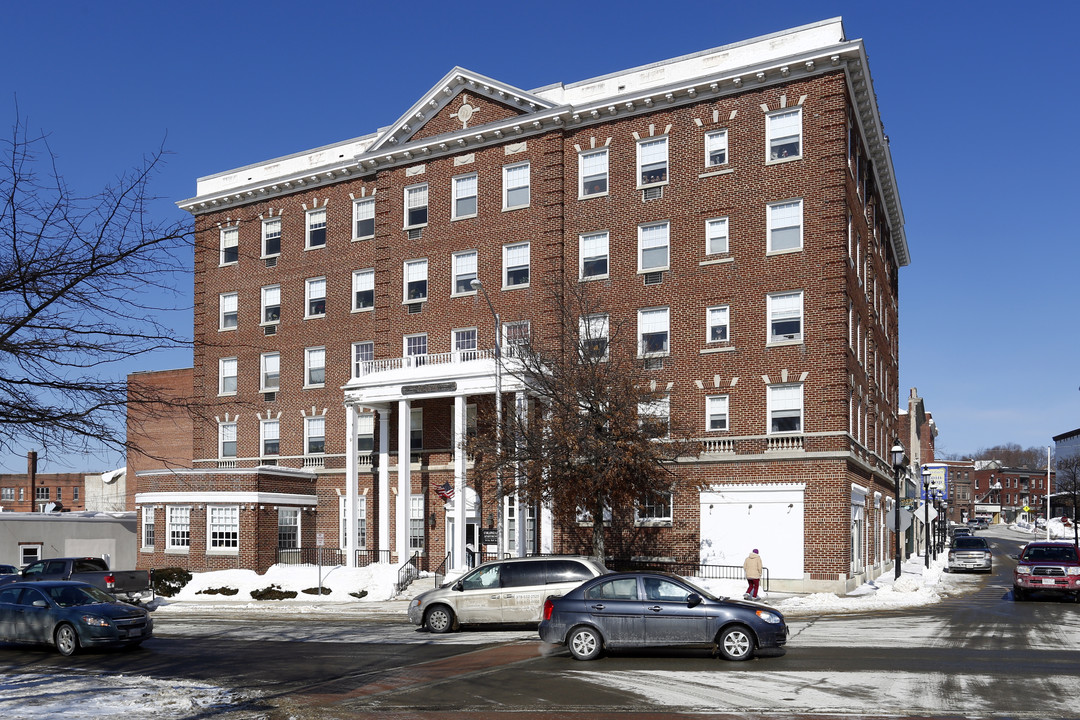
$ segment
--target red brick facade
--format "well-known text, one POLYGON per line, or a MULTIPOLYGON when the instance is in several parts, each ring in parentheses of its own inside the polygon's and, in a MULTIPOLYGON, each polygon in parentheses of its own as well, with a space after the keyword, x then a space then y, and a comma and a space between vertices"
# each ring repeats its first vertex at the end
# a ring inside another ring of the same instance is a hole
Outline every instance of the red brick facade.
MULTIPOLYGON (((589 84, 525 93, 464 73, 450 75, 385 133, 309 154, 310 172, 290 174, 291 158, 202 179, 198 198, 180 203, 196 216, 194 399, 218 409, 193 427, 191 466, 207 475, 183 477, 203 490, 234 476, 228 472, 272 463, 313 473, 314 530, 339 543, 339 496, 346 492, 346 415, 342 387, 360 387, 351 344, 372 341, 375 361, 402 359, 409 335, 427 333, 427 354, 450 353, 457 330, 474 329, 479 350, 494 346, 491 315, 476 291, 454 292, 454 253, 476 251, 476 272, 504 324, 528 320, 534 337, 559 331, 548 296, 551 286, 580 277, 579 239, 584 233, 608 233, 607 274, 587 281, 614 324, 637 328, 641 309, 668 308, 669 352, 651 373, 659 385, 670 387, 671 411, 700 430, 707 451, 696 461, 679 465, 670 523, 613 534, 612 544, 630 554, 698 561, 703 507, 695 487, 798 485, 804 493, 801 580, 843 584, 880 572, 890 554, 882 516, 893 492, 888 453, 897 431, 897 271, 909 261, 887 147, 883 142, 860 41, 835 54, 790 66, 773 57, 761 76, 706 69, 686 84, 649 85, 638 70, 625 72, 633 86, 617 99, 611 78, 604 103, 582 99, 589 84), (769 295, 800 292, 802 309, 797 340, 770 342, 769 295), (640 227, 667 223, 669 260, 659 276, 646 277, 641 266, 640 227), (770 424, 770 386, 802 388, 797 432, 777 432, 770 424), (802 202, 796 246, 780 250, 770 247, 772 204, 802 202), (667 142, 666 182, 640 187, 639 144, 662 138, 667 142), (798 154, 771 157, 769 129, 774 114, 798 112, 798 154), (579 155, 607 149, 607 192, 580 196, 579 155), (529 282, 506 287, 504 246, 529 241, 529 282), (406 228, 405 187, 427 183, 427 222, 410 235, 406 228), (507 209, 504 168, 528 162, 528 204, 507 209), (427 295, 422 305, 405 303, 405 262, 427 259, 427 295), (476 174, 476 214, 455 218, 454 177, 476 174), (374 197, 374 237, 354 239, 353 202, 374 197), (373 308, 353 308, 353 271, 374 269, 373 308), (305 224, 311 209, 326 209, 326 245, 307 246, 305 224), (705 398, 728 396, 727 430, 708 430, 705 398), (707 336, 707 308, 728 306, 728 336, 718 342, 707 336), (280 390, 262 393, 262 357, 270 352, 280 356, 280 390), (305 358, 309 348, 325 348, 325 382, 306 383, 305 358), (281 220, 280 256, 264 257, 263 220, 281 220), (721 163, 707 165, 706 134, 726 129, 726 155, 721 163), (325 418, 325 448, 314 454, 303 429, 309 417, 325 418), (325 312, 313 315, 305 293, 309 279, 325 278, 325 312), (281 440, 275 456, 263 451, 259 429, 266 420, 277 421, 281 440), (728 247, 708 246, 706 222, 727 218, 728 247), (263 291, 280 290, 280 320, 264 322, 263 291), (235 425, 235 448, 222 444, 235 425)), ((450 425, 452 397, 412 400, 411 408, 422 410, 422 449, 412 451, 411 493, 425 498, 419 520, 429 563, 438 564, 446 551, 446 525, 436 487, 455 480, 450 425)), ((365 497, 367 549, 375 549, 382 521, 396 523, 392 496, 389 517, 380 519, 378 472, 361 460, 358 491, 365 497)), ((556 528, 544 539, 538 511, 532 550, 579 551, 584 528, 556 528)), ((397 405, 390 404, 389 466, 396 478, 398 435, 397 405)), ((481 495, 480 524, 488 525, 493 503, 481 495)), ((669 61, 673 70, 704 61, 689 57, 669 61)), ((466 397, 468 404, 492 403, 491 392, 466 397)), ((827 31, 828 22, 792 33, 827 31)), ((154 491, 140 478, 140 494, 154 491)))
POLYGON ((27 459, 27 474, 0 474, 0 509, 5 512, 39 512, 51 505, 55 508, 60 507, 64 511, 80 511, 85 509, 85 479, 82 473, 37 473, 37 452, 29 452, 27 459))

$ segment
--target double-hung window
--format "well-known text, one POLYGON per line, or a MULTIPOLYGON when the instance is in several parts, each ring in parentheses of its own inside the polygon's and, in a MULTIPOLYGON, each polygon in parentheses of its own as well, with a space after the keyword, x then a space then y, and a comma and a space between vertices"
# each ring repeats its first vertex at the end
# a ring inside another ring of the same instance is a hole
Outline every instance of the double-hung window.
POLYGON ((425 529, 424 496, 421 494, 412 494, 410 498, 409 535, 409 547, 410 551, 423 551, 425 546, 425 529))
POLYGON ((528 286, 530 281, 530 242, 503 246, 503 282, 504 288, 508 288, 528 286))
POLYGON ((728 140, 727 129, 705 133, 705 167, 715 167, 723 165, 728 162, 728 140))
POLYGON ((768 434, 780 433, 801 432, 803 425, 803 387, 801 383, 792 384, 772 385, 768 386, 767 409, 769 420, 768 434))
POLYGON ((727 304, 722 306, 715 306, 707 308, 707 343, 725 343, 729 341, 730 337, 730 308, 727 304))
POLYGON ((219 295, 219 330, 233 330, 237 329, 238 323, 238 293, 232 292, 230 293, 224 293, 219 295))
POLYGON ((579 156, 579 197, 586 197, 604 195, 608 193, 609 168, 609 157, 607 148, 593 151, 582 152, 579 156))
POLYGON ((669 355, 670 349, 669 340, 670 334, 669 307, 642 309, 638 311, 638 327, 639 355, 644 357, 669 355))
POLYGON ((767 311, 769 327, 768 343, 774 343, 801 342, 803 338, 803 291, 790 292, 769 294, 767 298, 767 311))
POLYGON ((190 546, 190 506, 167 506, 166 513, 168 531, 167 544, 167 549, 180 549, 187 550, 190 546))
POLYGON ((648 496, 638 508, 638 515, 637 524, 642 525, 670 526, 673 522, 672 511, 672 492, 658 492, 648 496))
MULTIPOLYGON (((357 502, 357 548, 362 550, 366 548, 366 526, 367 514, 366 502, 367 498, 363 495, 360 495, 356 498, 357 502)), ((342 495, 339 499, 339 514, 341 521, 341 527, 339 535, 342 550, 346 549, 348 533, 348 498, 342 495)))
POLYGON ((670 398, 666 396, 649 401, 638 403, 639 427, 648 437, 659 438, 668 436, 670 423, 670 398))
POLYGON ((725 431, 729 430, 729 395, 718 395, 716 396, 707 396, 706 401, 707 431, 725 431))
POLYGON ((310 387, 322 387, 325 383, 325 347, 305 348, 305 386, 310 387))
POLYGON ((326 246, 327 234, 327 214, 325 208, 308 210, 306 216, 306 248, 310 249, 322 247, 326 246))
POLYGON ((321 317, 325 315, 326 300, 326 277, 306 279, 306 318, 321 317))
POLYGON ((453 200, 452 219, 457 219, 473 217, 477 214, 477 173, 452 178, 453 192, 453 200))
POLYGON ((477 332, 476 328, 467 328, 453 331, 453 345, 455 353, 458 359, 464 361, 476 359, 477 355, 477 332))
POLYGON ((803 199, 796 199, 782 202, 770 203, 767 207, 768 252, 799 250, 803 247, 803 199))
POLYGON ((526 162, 503 167, 503 206, 504 210, 526 207, 530 205, 530 162, 526 162))
POLYGON ((289 508, 283 507, 278 509, 278 549, 283 550, 288 550, 300 548, 300 513, 299 508, 289 508))
POLYGON ((727 254, 729 251, 729 222, 727 217, 708 219, 706 223, 707 254, 711 255, 718 254, 727 254))
POLYGON ((260 444, 262 456, 277 456, 280 452, 280 421, 277 419, 268 419, 260 421, 260 444))
POLYGON ((428 185, 425 183, 404 188, 405 204, 405 228, 425 226, 428 221, 428 185))
POLYGON ((238 549, 239 527, 239 505, 217 506, 209 505, 207 509, 208 534, 208 550, 228 551, 238 549))
POLYGON ((280 353, 265 353, 261 355, 260 362, 261 392, 275 392, 279 390, 280 384, 280 353))
POLYGON ((643 273, 667 270, 669 266, 669 222, 662 222, 653 224, 638 226, 638 272, 643 273))
POLYGON ((218 424, 219 432, 219 458, 235 458, 237 453, 237 424, 234 422, 222 422, 218 424))
POLYGON ((579 322, 579 340, 583 359, 602 360, 608 360, 609 330, 609 316, 605 314, 596 314, 582 317, 579 322))
POLYGON ((406 335, 404 338, 404 354, 409 360, 412 366, 419 366, 426 363, 426 357, 428 353, 428 337, 426 333, 418 333, 420 334, 406 335))
POLYGON ((235 395, 237 392, 237 357, 230 357, 219 359, 219 395, 235 395))
POLYGON ((309 455, 319 455, 325 453, 325 417, 320 415, 305 418, 304 428, 305 442, 305 453, 309 455))
POLYGON ((262 241, 263 257, 272 257, 280 255, 281 249, 281 240, 282 228, 281 217, 264 220, 262 223, 262 241))
POLYGON ((364 373, 364 363, 369 362, 374 360, 374 341, 364 341, 352 343, 353 370, 353 378, 361 377, 364 373))
POLYGON ((155 544, 155 508, 151 505, 145 505, 141 507, 142 525, 142 547, 147 548, 153 548, 155 544))
POLYGON ((507 346, 506 352, 511 355, 515 352, 515 348, 528 346, 531 336, 530 321, 521 321, 507 322, 502 325, 502 341, 503 345, 507 346))
POLYGON ((423 443, 423 408, 412 408, 410 412, 410 450, 422 450, 424 446, 423 443))
POLYGON ((609 234, 605 232, 584 234, 579 237, 579 252, 580 262, 579 275, 581 280, 607 278, 609 274, 609 234))
POLYGON ((771 161, 802 157, 802 108, 798 107, 773 113, 766 115, 767 159, 771 161))
POLYGON ((267 325, 280 323, 280 285, 273 285, 261 288, 261 310, 262 324, 267 325))
POLYGON ((374 269, 372 269, 354 271, 352 276, 353 294, 353 311, 369 310, 373 309, 374 303, 374 269))
POLYGON ((427 300, 428 295, 428 259, 407 260, 404 264, 404 303, 411 303, 427 300))
POLYGON ((472 282, 477 279, 477 250, 454 253, 452 260, 453 284, 453 294, 457 295, 470 294, 475 294, 476 290, 472 287, 472 282))
POLYGON ((238 262, 238 227, 227 227, 220 231, 220 265, 234 264, 238 262))
POLYGON ((375 211, 375 198, 365 198, 363 199, 355 200, 353 204, 353 215, 354 239, 364 239, 374 237, 375 211))
POLYGON ((366 412, 357 414, 357 433, 358 437, 357 448, 358 452, 363 453, 371 453, 374 448, 374 427, 375 417, 374 413, 366 412))
POLYGON ((642 140, 637 143, 637 160, 638 182, 639 188, 668 182, 668 137, 659 138, 642 140))

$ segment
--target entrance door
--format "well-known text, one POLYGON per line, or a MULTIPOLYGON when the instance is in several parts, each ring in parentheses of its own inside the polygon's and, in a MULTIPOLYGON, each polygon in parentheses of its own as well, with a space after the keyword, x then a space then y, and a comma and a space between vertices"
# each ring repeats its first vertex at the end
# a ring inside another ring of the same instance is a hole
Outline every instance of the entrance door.
MULTIPOLYGON (((466 523, 464 557, 467 568, 472 568, 481 563, 481 547, 476 543, 479 536, 478 523, 475 518, 469 518, 466 523)), ((446 547, 450 557, 449 567, 457 567, 457 550, 455 546, 455 519, 448 513, 446 519, 446 547)))

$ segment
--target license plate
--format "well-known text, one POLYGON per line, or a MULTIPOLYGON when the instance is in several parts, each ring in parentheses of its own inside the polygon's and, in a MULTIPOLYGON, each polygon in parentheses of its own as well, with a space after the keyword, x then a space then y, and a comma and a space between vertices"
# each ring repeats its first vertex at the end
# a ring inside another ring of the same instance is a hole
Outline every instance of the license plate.
POLYGON ((128 637, 138 636, 142 636, 142 628, 134 628, 128 630, 128 637))
POLYGON ((1040 584, 1047 585, 1054 585, 1056 584, 1055 580, 1051 579, 1042 579, 1040 584))

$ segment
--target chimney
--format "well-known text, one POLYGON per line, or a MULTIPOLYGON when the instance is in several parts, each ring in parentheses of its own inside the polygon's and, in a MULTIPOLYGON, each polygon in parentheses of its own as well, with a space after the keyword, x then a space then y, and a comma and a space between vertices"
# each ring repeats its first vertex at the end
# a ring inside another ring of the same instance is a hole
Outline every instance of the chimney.
POLYGON ((33 508, 36 496, 37 451, 29 451, 27 454, 27 471, 29 487, 29 496, 28 500, 30 504, 31 509, 33 508))

